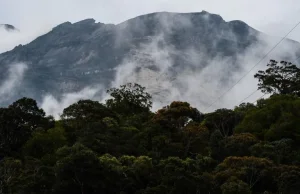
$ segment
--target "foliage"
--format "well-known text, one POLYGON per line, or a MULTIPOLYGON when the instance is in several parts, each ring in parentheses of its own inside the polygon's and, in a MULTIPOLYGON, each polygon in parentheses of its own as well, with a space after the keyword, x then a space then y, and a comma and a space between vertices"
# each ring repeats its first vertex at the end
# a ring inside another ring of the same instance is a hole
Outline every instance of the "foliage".
POLYGON ((120 88, 112 88, 106 91, 114 98, 106 100, 107 107, 108 107, 117 112, 121 114, 131 114, 138 113, 146 111, 146 112, 149 111, 152 106, 152 103, 150 94, 145 91, 145 87, 143 87, 138 84, 135 84, 129 83, 125 85, 121 85, 120 88))
POLYGON ((154 116, 153 120, 161 125, 165 126, 164 127, 176 130, 182 129, 186 124, 190 121, 200 122, 202 118, 202 114, 195 108, 191 107, 189 103, 185 102, 174 101, 170 105, 163 108, 157 111, 156 115, 154 116))
POLYGON ((296 124, 300 122, 300 99, 297 97, 286 95, 276 95, 268 99, 262 100, 258 103, 257 108, 253 110, 248 113, 240 124, 236 127, 235 132, 249 132, 255 135, 259 138, 263 140, 269 140, 273 141, 275 140, 279 140, 283 138, 289 138, 298 142, 300 137, 300 124, 296 124))
POLYGON ((223 137, 231 136, 233 134, 233 130, 235 126, 239 123, 241 119, 241 115, 239 113, 232 110, 226 109, 219 109, 212 113, 210 113, 205 115, 205 125, 210 129, 215 130, 219 130, 221 133, 223 137))
POLYGON ((267 70, 263 71, 258 71, 258 73, 253 76, 259 80, 258 89, 262 89, 260 90, 265 93, 278 94, 294 94, 298 96, 300 96, 300 69, 295 65, 289 62, 283 61, 281 61, 278 65, 278 62, 274 60, 270 60, 269 64, 266 66, 270 67, 267 70))
MULTIPOLYGON (((279 94, 259 101, 256 105, 248 103, 242 104, 232 109, 219 109, 211 113, 204 114, 186 102, 177 101, 173 102, 154 113, 150 111, 152 103, 150 95, 140 85, 128 84, 108 91, 112 97, 104 104, 90 100, 81 100, 64 109, 61 120, 54 121, 52 117, 46 117, 44 111, 38 107, 34 100, 25 98, 19 100, 6 108, 0 108, 0 148, 1 152, 0 165, 0 193, 39 193, 52 194, 68 193, 81 194, 85 193, 132 194, 160 194, 203 193, 220 194, 243 193, 247 194, 286 193, 298 193, 300 189, 300 127, 300 102, 298 96, 279 94)), ((272 75, 277 73, 269 70, 272 75)))
POLYGON ((222 194, 238 194, 242 193, 245 194, 250 194, 252 193, 248 184, 242 181, 237 179, 234 177, 231 178, 221 186, 222 194))
POLYGON ((0 108, 0 156, 10 155, 14 155, 18 153, 23 145, 30 137, 32 132, 40 127, 43 130, 47 130, 55 125, 52 117, 45 117, 45 113, 42 109, 38 108, 36 101, 32 99, 26 98, 22 98, 11 105, 7 108, 0 108))

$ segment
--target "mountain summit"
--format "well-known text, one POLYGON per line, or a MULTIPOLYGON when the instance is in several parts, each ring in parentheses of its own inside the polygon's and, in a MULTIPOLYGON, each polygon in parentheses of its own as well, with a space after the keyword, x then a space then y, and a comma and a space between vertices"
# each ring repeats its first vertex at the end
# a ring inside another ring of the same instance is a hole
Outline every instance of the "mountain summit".
MULTIPOLYGON (((212 60, 228 60, 224 65, 234 69, 228 70, 226 74, 218 76, 224 85, 228 80, 231 72, 237 71, 240 67, 239 58, 252 47, 259 42, 259 37, 264 35, 241 21, 235 21, 225 22, 221 16, 203 11, 198 13, 176 13, 162 12, 143 15, 126 21, 116 25, 112 24, 96 23, 94 19, 87 19, 75 23, 65 22, 53 28, 50 32, 39 37, 27 45, 19 45, 10 51, 0 54, 0 81, 3 82, 7 78, 11 64, 22 62, 28 66, 23 79, 16 91, 8 101, 12 101, 21 96, 33 97, 38 100, 42 99, 44 95, 51 94, 59 98, 63 93, 77 92, 88 86, 100 84, 106 87, 127 81, 135 81, 141 83, 148 83, 162 79, 169 80, 177 79, 179 75, 188 70, 192 72, 200 72, 206 67, 211 65, 212 60)), ((172 82, 173 87, 178 87, 182 82, 172 82)), ((299 43, 294 43, 296 51, 300 51, 299 43)), ((157 93, 159 89, 153 86, 153 93, 157 93)), ((179 92, 185 92, 184 87, 180 87, 179 92)), ((8 103, 2 100, 1 104, 8 103)))

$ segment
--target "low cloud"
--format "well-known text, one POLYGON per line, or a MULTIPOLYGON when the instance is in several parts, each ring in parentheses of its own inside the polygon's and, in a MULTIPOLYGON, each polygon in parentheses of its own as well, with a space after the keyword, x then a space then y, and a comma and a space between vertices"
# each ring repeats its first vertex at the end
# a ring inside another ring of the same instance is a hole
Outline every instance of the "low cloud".
POLYGON ((54 97, 54 96, 50 94, 45 96, 42 101, 41 103, 41 107, 43 108, 47 115, 53 115, 55 119, 59 119, 64 109, 65 108, 79 101, 80 100, 86 100, 88 99, 102 101, 100 100, 104 98, 104 88, 101 86, 96 86, 92 87, 87 87, 77 92, 63 94, 61 98, 58 99, 54 97))
POLYGON ((26 64, 22 63, 18 63, 16 64, 12 64, 8 66, 9 68, 7 72, 7 77, 4 78, 1 83, 0 88, 0 103, 2 103, 6 101, 11 97, 17 93, 19 88, 21 85, 24 75, 24 74, 28 68, 26 64))
MULTIPOLYGON (((185 29, 193 25, 189 18, 181 18, 176 25, 168 22, 169 18, 161 17, 160 24, 163 28, 163 32, 151 37, 147 37, 148 42, 141 45, 130 53, 117 68, 115 79, 111 82, 111 87, 116 87, 130 82, 134 82, 146 87, 148 92, 152 95, 154 104, 153 111, 155 111, 163 106, 170 104, 174 100, 186 101, 190 103, 201 111, 209 112, 219 108, 232 108, 248 96, 257 89, 257 81, 252 77, 259 69, 265 69, 269 59, 275 59, 280 60, 285 58, 294 59, 299 55, 299 48, 292 42, 286 42, 280 45, 258 65, 254 69, 253 66, 282 38, 273 38, 262 34, 258 37, 258 41, 250 47, 244 52, 235 57, 236 61, 233 64, 233 59, 230 57, 219 56, 209 57, 205 47, 197 48, 190 47, 179 50, 173 47, 165 38, 165 33, 172 33, 173 28, 182 25, 185 29), (179 69, 174 58, 176 55, 184 58, 187 65, 182 65, 179 69)), ((81 99, 90 99, 103 101, 109 97, 104 92, 106 88, 102 86, 88 86, 80 91, 63 94, 59 99, 50 94, 45 96, 41 102, 41 106, 48 115, 52 115, 58 120, 64 108, 65 108, 81 99)), ((27 66, 20 66, 11 66, 7 79, 2 84, 0 88, 0 100, 8 97, 21 82, 27 66)), ((4 40, 1 40, 0 52, 5 51, 21 43, 25 43, 30 41, 37 36, 50 30, 45 28, 39 32, 33 33, 26 32, 19 34, 18 33, 6 34, 4 40), (5 40, 10 40, 6 44, 5 40), (29 37, 25 34, 31 34, 29 37)), ((116 40, 116 46, 120 45, 130 34, 124 34, 120 33, 116 40)), ((262 95, 259 91, 252 95, 245 101, 252 102, 262 95)), ((233 33, 223 34, 220 33, 220 37, 224 36, 232 40, 237 40, 233 33)), ((217 48, 219 39, 217 38, 210 44, 217 48)), ((122 27, 127 27, 125 22, 122 27)))
MULTIPOLYGON (((136 82, 146 87, 148 92, 152 94, 154 103, 153 108, 154 111, 176 100, 186 101, 190 103, 201 111, 209 112, 219 108, 232 108, 245 100, 245 102, 254 102, 263 94, 259 91, 255 92, 257 89, 257 81, 253 75, 259 70, 264 70, 270 59, 282 60, 285 59, 293 60, 300 56, 299 45, 287 40, 276 47, 268 56, 261 60, 280 40, 280 37, 271 37, 261 34, 257 36, 257 42, 249 47, 245 52, 240 52, 235 58, 218 55, 212 58, 208 54, 205 48, 196 49, 192 47, 182 50, 178 50, 166 41, 164 34, 159 34, 158 36, 148 37, 149 42, 140 46, 124 59, 123 63, 118 67, 115 80, 112 84, 113 88, 129 82, 136 82), (183 65, 185 68, 178 69, 173 57, 175 55, 185 57, 189 65, 183 65), (203 63, 207 63, 204 67, 200 67, 203 63)), ((167 33, 172 31, 173 25, 167 22, 165 17, 161 18, 160 23, 164 27, 163 31, 167 33)), ((238 38, 235 37, 235 33, 221 34, 221 31, 219 37, 225 36, 233 41, 237 42, 238 38)), ((211 44, 215 48, 211 50, 217 50, 217 46, 220 39, 216 38, 211 44)), ((192 23, 185 18, 182 22, 188 26, 192 23)), ((123 34, 121 39, 125 38, 123 34)))

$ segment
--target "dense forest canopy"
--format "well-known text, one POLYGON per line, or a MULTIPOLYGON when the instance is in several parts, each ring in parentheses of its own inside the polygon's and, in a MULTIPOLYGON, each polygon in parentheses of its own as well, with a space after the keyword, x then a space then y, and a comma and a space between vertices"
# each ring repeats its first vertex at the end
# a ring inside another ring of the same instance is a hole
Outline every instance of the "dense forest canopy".
POLYGON ((127 84, 107 91, 112 96, 104 104, 90 100, 81 100, 64 109, 61 119, 55 121, 53 117, 45 116, 45 112, 39 108, 35 100, 27 98, 22 98, 6 108, 0 108, 0 193, 7 194, 49 194, 53 193, 92 194, 104 193, 169 194, 193 193, 228 194, 240 193, 269 194, 274 193, 295 194, 300 192, 300 100, 299 95, 300 71, 298 67, 290 63, 271 60, 267 70, 258 72, 255 76, 260 81, 258 86, 263 92, 271 94, 270 98, 259 100, 256 104, 244 103, 232 109, 219 109, 213 112, 204 114, 187 102, 176 101, 154 113, 150 111, 152 105, 151 97, 140 84, 127 84))

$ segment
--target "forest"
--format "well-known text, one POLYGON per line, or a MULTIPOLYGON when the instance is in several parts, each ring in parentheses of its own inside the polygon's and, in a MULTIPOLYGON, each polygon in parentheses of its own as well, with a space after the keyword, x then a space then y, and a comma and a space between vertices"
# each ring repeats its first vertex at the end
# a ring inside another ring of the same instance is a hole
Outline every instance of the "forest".
POLYGON ((127 194, 180 194, 184 193, 201 194, 300 194, 300 68, 290 62, 270 60, 266 70, 257 72, 254 77, 258 80, 258 89, 269 96, 254 103, 243 103, 232 109, 220 109, 205 114, 187 102, 175 101, 155 112, 151 111, 152 103, 150 95, 142 85, 131 83, 107 90, 111 97, 104 103, 87 99, 83 99, 65 108, 59 120, 54 120, 53 116, 47 116, 34 99, 23 97, 7 107, 0 108, 0 194, 7 194, 127 194))

